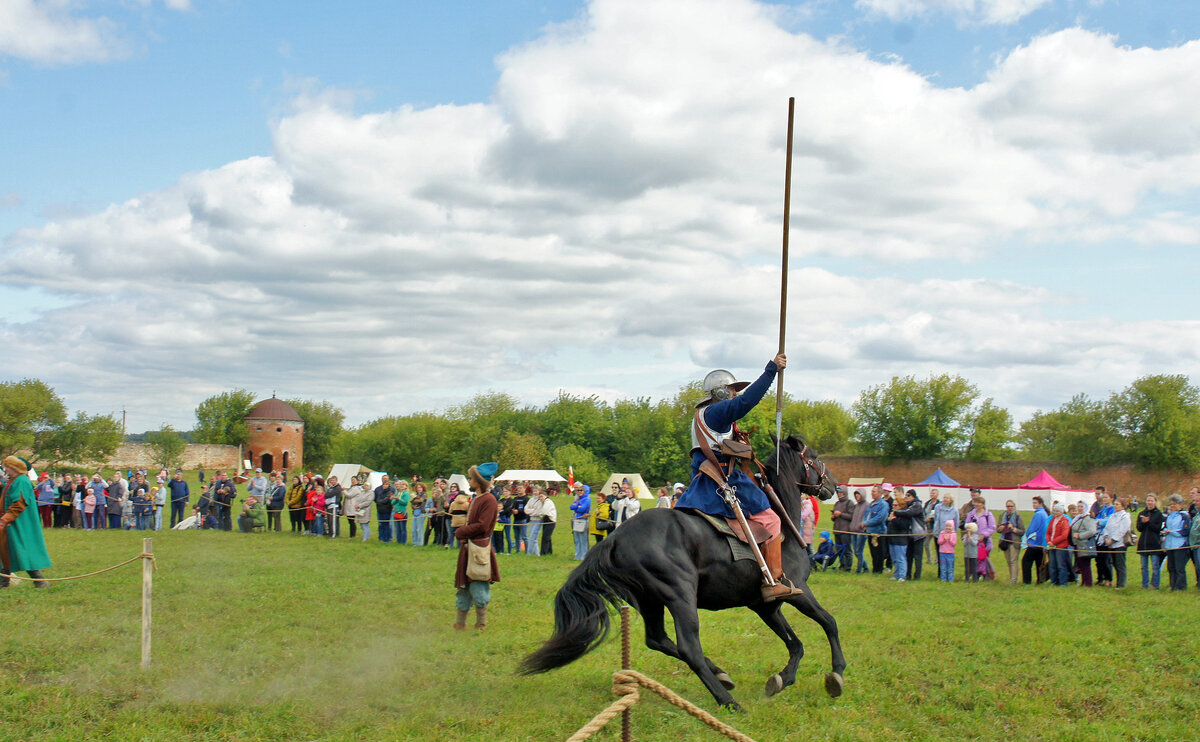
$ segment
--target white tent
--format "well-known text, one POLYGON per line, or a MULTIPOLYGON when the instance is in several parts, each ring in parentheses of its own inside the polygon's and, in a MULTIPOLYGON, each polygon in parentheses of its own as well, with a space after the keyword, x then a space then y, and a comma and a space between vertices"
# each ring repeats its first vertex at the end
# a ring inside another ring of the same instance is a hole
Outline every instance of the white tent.
POLYGON ((329 474, 326 478, 327 483, 332 477, 336 476, 343 488, 348 487, 352 477, 365 473, 369 475, 373 471, 367 467, 357 464, 351 464, 339 463, 334 464, 329 474))
POLYGON ((382 479, 386 472, 370 471, 367 476, 368 480, 368 486, 373 490, 382 485, 382 479))
POLYGON ((562 482, 567 480, 554 469, 545 470, 508 469, 496 477, 494 481, 531 481, 562 482))
POLYGON ((447 485, 452 484, 457 484, 460 492, 469 492, 470 490, 469 482, 466 476, 462 474, 456 473, 450 476, 447 480, 447 485))
POLYGON ((620 485, 623 480, 627 480, 631 486, 635 495, 640 499, 656 499, 656 494, 650 490, 645 483, 640 473, 613 473, 599 490, 593 489, 592 491, 593 495, 598 492, 602 493, 606 496, 612 492, 612 486, 614 483, 620 485))

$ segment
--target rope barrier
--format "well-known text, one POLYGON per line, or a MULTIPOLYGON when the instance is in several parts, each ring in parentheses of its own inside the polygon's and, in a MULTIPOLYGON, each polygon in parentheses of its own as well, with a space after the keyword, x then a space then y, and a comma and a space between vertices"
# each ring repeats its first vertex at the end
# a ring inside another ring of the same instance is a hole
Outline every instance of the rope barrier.
POLYGON ((629 714, 633 706, 641 700, 638 688, 640 686, 655 693, 672 705, 684 711, 702 722, 712 730, 738 742, 755 742, 752 738, 720 720, 688 701, 657 681, 629 668, 630 644, 629 621, 629 606, 621 606, 622 669, 613 673, 613 693, 620 697, 595 716, 569 738, 566 742, 582 742, 593 736, 618 715, 623 716, 622 741, 627 742, 632 739, 629 723, 629 714))
POLYGON ((157 564, 153 553, 144 552, 136 556, 118 564, 100 570, 85 574, 73 576, 52 578, 48 577, 35 578, 27 577, 21 577, 14 574, 7 574, 0 571, 0 577, 16 580, 36 582, 68 581, 87 578, 102 574, 119 568, 138 560, 149 559, 153 567, 154 571, 157 571, 157 564))
MULTIPOLYGON (((833 534, 842 534, 854 536, 863 536, 871 538, 936 538, 937 534, 929 533, 922 534, 876 533, 871 533, 837 530, 826 528, 822 531, 827 531, 833 534)), ((1200 545, 1185 545, 1187 546, 1141 550, 1125 548, 1125 553, 1142 554, 1156 554, 1168 551, 1183 550, 1193 550, 1200 549, 1200 545)), ((1048 544, 1043 546, 1035 546, 1031 548, 1039 548, 1050 551, 1058 548, 1051 548, 1048 544)), ((1121 550, 1097 545, 1094 549, 1105 550, 1121 550)), ((993 532, 986 537, 995 537, 999 540, 997 532, 993 532)), ((999 548, 998 543, 993 549, 999 548)), ((1072 546, 1067 548, 1074 550, 1072 546)))

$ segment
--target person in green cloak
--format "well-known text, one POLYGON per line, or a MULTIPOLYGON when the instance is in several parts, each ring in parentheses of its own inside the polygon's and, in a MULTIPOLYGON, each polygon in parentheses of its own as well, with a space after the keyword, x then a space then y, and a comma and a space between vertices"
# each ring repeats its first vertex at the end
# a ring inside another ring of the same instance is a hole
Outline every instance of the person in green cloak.
MULTIPOLYGON (((48 582, 44 580, 41 570, 51 566, 44 539, 31 482, 27 475, 30 466, 28 461, 14 455, 3 459, 3 465, 9 482, 3 488, 0 516, 0 561, 5 575, 11 575, 18 571, 25 571, 34 581, 34 586, 38 588, 48 587, 48 582)), ((0 577, 0 587, 9 587, 10 577, 0 577)))

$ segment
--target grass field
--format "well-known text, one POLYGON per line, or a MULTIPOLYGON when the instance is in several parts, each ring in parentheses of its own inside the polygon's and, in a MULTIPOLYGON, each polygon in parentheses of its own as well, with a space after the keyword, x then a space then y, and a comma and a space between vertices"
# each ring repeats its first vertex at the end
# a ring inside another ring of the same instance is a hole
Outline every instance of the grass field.
MULTIPOLYGON (((452 632, 454 551, 306 537, 189 531, 153 533, 159 569, 155 579, 153 668, 142 673, 139 664, 140 567, 135 564, 101 576, 35 591, 26 582, 0 593, 4 624, 0 655, 0 740, 564 740, 611 701, 611 672, 620 665, 617 632, 595 652, 567 668, 528 679, 513 675, 518 660, 550 634, 552 597, 571 568, 571 533, 561 524, 552 557, 502 556, 486 633, 452 632)), ((782 645, 748 610, 702 614, 705 650, 737 680, 743 714, 719 711, 701 684, 682 663, 645 649, 635 613, 633 665, 757 739, 1006 739, 1194 739, 1200 714, 1196 589, 1186 593, 1012 587, 999 583, 937 583, 927 570, 924 581, 896 584, 883 577, 819 573, 810 586, 838 620, 849 665, 844 696, 830 700, 821 689, 829 652, 818 626, 787 607, 789 619, 807 648, 795 686, 768 700, 761 686, 787 659, 782 645)), ((143 533, 53 531, 46 534, 56 577, 84 573, 137 555, 143 533)), ((718 739, 691 718, 655 697, 645 695, 633 714, 634 736, 643 740, 718 739)), ((619 739, 619 723, 613 723, 598 738, 619 739)))

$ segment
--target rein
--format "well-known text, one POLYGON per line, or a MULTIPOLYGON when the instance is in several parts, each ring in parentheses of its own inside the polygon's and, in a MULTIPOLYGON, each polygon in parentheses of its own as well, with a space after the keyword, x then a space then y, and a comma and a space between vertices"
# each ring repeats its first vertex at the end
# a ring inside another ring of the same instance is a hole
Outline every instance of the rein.
POLYGON ((818 458, 814 461, 810 461, 806 454, 809 450, 808 444, 803 444, 803 448, 797 453, 804 467, 807 480, 810 469, 817 472, 818 476, 818 480, 815 484, 795 482, 797 487, 811 489, 813 493, 819 492, 823 489, 828 477, 828 472, 825 463, 818 458))

